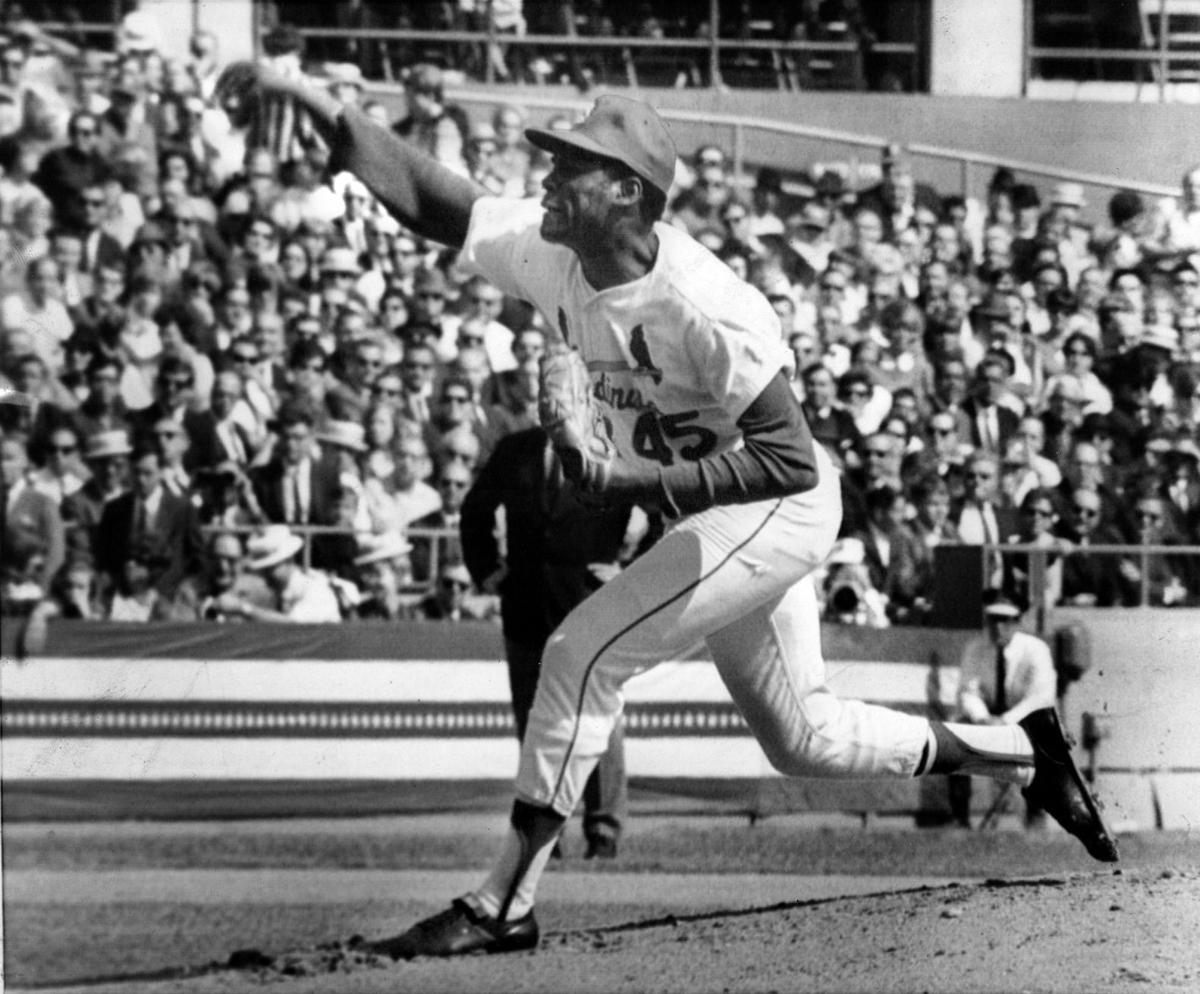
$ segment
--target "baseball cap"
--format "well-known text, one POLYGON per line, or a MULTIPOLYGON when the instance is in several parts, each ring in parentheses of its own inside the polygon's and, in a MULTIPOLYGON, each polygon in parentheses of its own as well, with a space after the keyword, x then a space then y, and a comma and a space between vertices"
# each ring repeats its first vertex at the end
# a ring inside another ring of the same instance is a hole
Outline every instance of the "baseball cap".
POLYGON ((573 148, 604 159, 620 162, 665 194, 669 193, 675 174, 677 153, 675 144, 665 124, 652 107, 641 101, 621 96, 607 95, 599 97, 585 120, 566 131, 527 128, 525 135, 534 146, 554 154, 573 148))

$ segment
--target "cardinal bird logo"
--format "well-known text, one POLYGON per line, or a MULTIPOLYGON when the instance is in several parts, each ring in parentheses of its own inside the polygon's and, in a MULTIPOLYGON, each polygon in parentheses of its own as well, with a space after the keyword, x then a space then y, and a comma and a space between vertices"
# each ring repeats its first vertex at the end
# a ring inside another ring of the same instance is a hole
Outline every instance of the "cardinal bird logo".
POLYGON ((630 337, 629 348, 638 365, 633 371, 634 376, 649 376, 655 385, 659 384, 663 377, 662 370, 655 365, 651 357, 645 334, 644 326, 640 324, 633 329, 630 337))

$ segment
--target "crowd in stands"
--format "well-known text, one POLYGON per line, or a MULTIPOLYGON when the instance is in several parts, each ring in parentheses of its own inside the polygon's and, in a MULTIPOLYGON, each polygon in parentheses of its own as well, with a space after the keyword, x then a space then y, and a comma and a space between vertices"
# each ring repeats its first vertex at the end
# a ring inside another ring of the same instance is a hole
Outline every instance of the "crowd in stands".
MULTIPOLYGON (((406 232, 352 175, 326 176, 329 151, 289 107, 270 108, 247 130, 212 99, 221 57, 212 35, 196 34, 188 61, 165 60, 143 39, 127 38, 114 59, 70 48, 25 22, 0 38, 0 454, 4 611, 83 618, 299 620, 495 617, 495 600, 472 588, 457 533, 461 502, 499 438, 536 422, 538 364, 549 334, 542 315, 460 268, 454 252, 406 232)), ((1162 547, 1200 542, 1200 168, 1188 171, 1179 203, 1152 203, 1129 191, 1112 195, 1099 218, 1073 183, 1036 186, 1000 168, 981 199, 946 196, 922 183, 900 148, 883 149, 878 184, 852 191, 843 172, 734 175, 726 149, 706 144, 682 160, 668 215, 768 297, 795 358, 794 388, 814 432, 842 468, 844 528, 824 586, 828 616, 876 624, 926 621, 937 545, 1019 543, 1026 552, 987 558, 988 583, 1028 591, 1034 569, 1028 546, 1043 546, 1048 604, 1196 604, 1200 577, 1191 560, 1162 547), (1144 555, 1084 554, 1086 545, 1149 544, 1144 555)), ((475 121, 446 101, 437 67, 411 66, 400 120, 365 96, 361 81, 334 74, 320 84, 499 196, 538 196, 549 162, 523 141, 524 111, 511 105, 475 121)), ((264 39, 264 56, 286 71, 304 72, 300 35, 282 27, 264 39)))

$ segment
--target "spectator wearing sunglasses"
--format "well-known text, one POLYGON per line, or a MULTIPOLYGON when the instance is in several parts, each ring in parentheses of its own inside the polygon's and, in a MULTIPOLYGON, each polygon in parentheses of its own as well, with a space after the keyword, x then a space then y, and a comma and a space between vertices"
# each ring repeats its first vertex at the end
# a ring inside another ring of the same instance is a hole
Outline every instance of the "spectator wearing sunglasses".
POLYGON ((470 278, 463 288, 463 320, 458 330, 457 344, 459 348, 471 346, 481 346, 485 349, 492 370, 499 372, 514 368, 515 360, 512 355, 513 331, 501 321, 505 305, 504 293, 486 278, 477 275, 470 278))
POLYGON ((457 351, 456 341, 460 323, 460 317, 446 313, 449 288, 445 273, 437 267, 430 267, 419 270, 414 276, 410 318, 410 324, 433 326, 437 334, 434 344, 439 362, 452 361, 457 351))
POLYGON ((90 474, 81 460, 79 433, 74 426, 64 423, 50 430, 44 450, 44 464, 32 473, 31 482, 35 490, 48 496, 61 508, 64 500, 80 490, 90 474))
MULTIPOLYGON (((1042 561, 1043 607, 1050 608, 1061 600, 1063 567, 1062 556, 1072 546, 1064 533, 1069 529, 1061 521, 1055 491, 1045 488, 1035 488, 1027 493, 1019 507, 1020 514, 1018 531, 1004 539, 1009 544, 1022 544, 1036 546, 1045 551, 1042 561)), ((1028 553, 1012 553, 1004 556, 1004 588, 1031 602, 1035 592, 1032 586, 1033 556, 1028 553)))
POLYGON ((445 621, 482 620, 492 615, 494 605, 491 599, 482 599, 471 594, 473 589, 469 572, 461 562, 451 561, 443 565, 431 592, 420 600, 411 613, 416 619, 445 621))
MULTIPOLYGON (((1190 557, 1155 551, 1137 557, 1122 557, 1117 568, 1125 586, 1125 605, 1164 607, 1183 606, 1194 603, 1196 592, 1195 566, 1190 557)), ((1151 484, 1140 488, 1132 502, 1132 513, 1136 524, 1138 544, 1145 546, 1167 546, 1181 544, 1182 538, 1178 530, 1168 502, 1151 484)))
POLYGON ((168 421, 180 428, 187 442, 187 454, 183 457, 182 464, 190 474, 201 466, 212 466, 221 459, 221 448, 212 421, 194 408, 195 386, 195 374, 191 365, 183 358, 175 355, 168 355, 161 362, 155 381, 155 400, 150 406, 137 413, 134 420, 135 441, 154 441, 155 427, 168 421))
POLYGON ((410 527, 414 529, 431 529, 445 534, 431 538, 414 536, 411 556, 414 580, 419 583, 433 580, 439 574, 443 564, 462 561, 463 555, 460 528, 464 500, 473 482, 473 472, 462 462, 446 462, 438 471, 435 487, 441 499, 441 508, 413 521, 410 527))
POLYGON ((326 395, 326 405, 332 417, 341 420, 361 422, 372 399, 372 387, 386 367, 382 344, 372 338, 365 337, 348 340, 343 340, 336 354, 334 363, 335 375, 326 395))
POLYGON ((1118 570, 1118 556, 1092 552, 1088 547, 1096 545, 1123 544, 1125 540, 1117 529, 1103 520, 1103 507, 1100 495, 1092 490, 1079 488, 1070 492, 1067 522, 1074 548, 1063 557, 1062 570, 1061 603, 1065 605, 1110 607, 1121 600, 1123 581, 1118 570))
POLYGON ((86 223, 82 207, 82 195, 85 190, 104 182, 110 174, 109 162, 101 152, 99 141, 99 120, 95 114, 80 110, 71 116, 68 126, 68 144, 52 149, 44 155, 32 179, 61 214, 58 221, 66 227, 77 227, 86 223))

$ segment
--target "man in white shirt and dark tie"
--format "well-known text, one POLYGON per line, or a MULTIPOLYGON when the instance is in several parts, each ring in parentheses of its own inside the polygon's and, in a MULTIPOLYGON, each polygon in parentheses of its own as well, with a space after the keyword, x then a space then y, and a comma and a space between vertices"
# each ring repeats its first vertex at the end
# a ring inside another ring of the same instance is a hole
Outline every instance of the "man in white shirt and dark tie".
MULTIPOLYGON (((991 587, 983 593, 985 634, 967 643, 962 654, 955 720, 976 724, 1015 724, 1035 710, 1056 705, 1058 680, 1050 648, 1044 640, 1019 629, 1026 605, 1018 599, 991 587)), ((951 807, 959 824, 969 828, 971 785, 970 777, 950 777, 951 807)), ((1028 804, 1025 818, 1028 827, 1040 826, 1044 821, 1043 812, 1028 804)))

